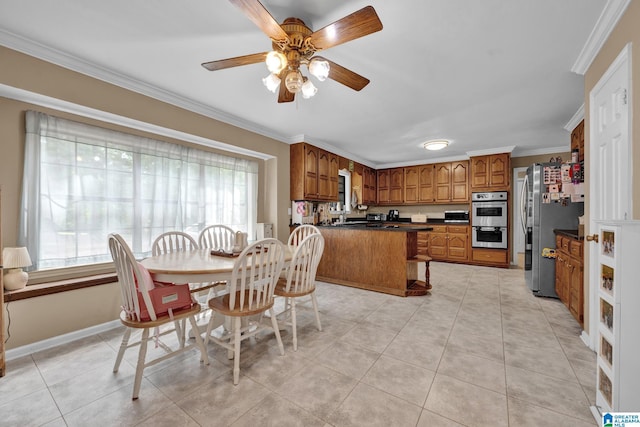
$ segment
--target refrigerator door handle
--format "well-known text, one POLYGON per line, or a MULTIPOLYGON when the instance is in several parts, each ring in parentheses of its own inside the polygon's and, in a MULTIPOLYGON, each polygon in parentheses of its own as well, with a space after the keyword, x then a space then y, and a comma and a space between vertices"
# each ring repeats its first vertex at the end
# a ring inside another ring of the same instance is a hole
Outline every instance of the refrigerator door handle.
POLYGON ((526 235, 527 207, 528 197, 528 174, 526 174, 524 178, 523 185, 521 189, 520 200, 520 215, 521 215, 520 219, 521 225, 523 232, 526 235))

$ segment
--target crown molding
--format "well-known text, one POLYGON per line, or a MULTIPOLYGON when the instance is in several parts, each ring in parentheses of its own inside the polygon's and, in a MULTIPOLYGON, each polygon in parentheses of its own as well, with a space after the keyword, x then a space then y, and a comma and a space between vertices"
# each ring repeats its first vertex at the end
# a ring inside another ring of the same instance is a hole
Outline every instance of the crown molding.
POLYGON ((504 146, 506 147, 501 147, 482 150, 468 151, 467 154, 470 157, 489 155, 495 154, 508 153, 512 153, 517 146, 504 146))
POLYGON ((631 2, 631 0, 608 0, 600 16, 574 64, 570 70, 578 75, 584 75, 597 55, 631 2))
POLYGON ((585 116, 585 112, 584 108, 585 108, 584 102, 579 108, 574 115, 567 123, 563 128, 569 132, 572 132, 584 118, 585 116))
POLYGON ((548 147, 539 149, 525 150, 516 150, 512 153, 512 157, 520 157, 535 156, 549 154, 553 154, 557 153, 566 152, 570 150, 570 146, 558 146, 556 147, 548 147))
POLYGON ((6 85, 0 83, 0 96, 7 98, 64 112, 142 131, 172 138, 233 153, 264 160, 273 158, 273 156, 213 140, 199 136, 155 125, 107 112, 65 101, 6 85))
POLYGON ((0 29, 0 45, 62 67, 155 99, 184 109, 240 128, 285 143, 290 137, 268 128, 227 113, 169 91, 164 90, 144 82, 106 68, 98 66, 59 50, 51 48, 5 30, 0 29))

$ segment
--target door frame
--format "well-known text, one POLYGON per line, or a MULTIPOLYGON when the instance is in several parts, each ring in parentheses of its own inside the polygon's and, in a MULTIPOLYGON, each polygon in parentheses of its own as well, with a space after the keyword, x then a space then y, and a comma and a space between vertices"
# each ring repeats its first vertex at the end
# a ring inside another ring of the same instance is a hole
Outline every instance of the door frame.
POLYGON ((512 200, 512 246, 512 260, 511 265, 518 265, 517 255, 518 253, 518 247, 517 243, 521 241, 523 250, 524 250, 524 234, 520 233, 521 228, 520 219, 520 205, 521 187, 524 183, 524 178, 519 178, 518 176, 521 171, 526 173, 527 167, 519 167, 513 169, 513 177, 512 181, 513 185, 512 200))
MULTIPOLYGON (((599 166, 599 157, 595 155, 597 151, 596 131, 593 126, 599 110, 595 104, 595 99, 607 82, 620 70, 627 67, 626 86, 626 97, 628 108, 626 148, 631 155, 632 147, 632 90, 632 46, 629 42, 624 47, 589 93, 589 213, 588 231, 593 234, 598 232, 599 227, 596 221, 609 218, 597 218, 597 207, 601 201, 593 199, 599 192, 599 183, 593 171, 597 171, 599 166)), ((582 339, 592 350, 597 351, 598 345, 598 339, 597 326, 599 321, 598 298, 598 288, 600 279, 599 264, 599 245, 588 245, 589 256, 588 261, 589 292, 589 333, 583 330, 582 339)), ((622 156, 628 162, 625 166, 626 170, 624 174, 628 185, 621 197, 626 198, 627 204, 625 218, 615 218, 619 219, 633 219, 633 200, 632 155, 622 156)), ((603 189, 603 191, 619 191, 617 188, 603 189)))

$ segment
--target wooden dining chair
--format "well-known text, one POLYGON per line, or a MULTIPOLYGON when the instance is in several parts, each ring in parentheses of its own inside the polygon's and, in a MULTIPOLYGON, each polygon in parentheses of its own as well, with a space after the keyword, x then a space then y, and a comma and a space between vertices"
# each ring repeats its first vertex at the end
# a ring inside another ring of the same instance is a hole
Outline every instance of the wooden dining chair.
POLYGON ((219 250, 231 251, 235 243, 235 231, 228 226, 219 224, 217 225, 211 225, 206 227, 200 232, 198 241, 200 248, 209 248, 219 250))
POLYGON ((311 234, 320 233, 319 229, 315 226, 310 224, 302 224, 304 225, 297 226, 291 233, 288 239, 288 246, 298 246, 301 241, 305 238, 311 234))
POLYGON ((274 292, 276 296, 285 297, 285 310, 277 315, 282 316, 286 316, 286 323, 292 326, 293 345, 294 351, 297 351, 297 325, 296 300, 306 296, 310 296, 315 314, 318 330, 322 331, 315 291, 316 290, 315 279, 318 265, 320 261, 324 248, 324 239, 321 234, 318 233, 309 235, 301 241, 300 241, 286 270, 284 276, 279 278, 274 292))
POLYGON ((174 350, 159 339, 164 336, 176 332, 179 340, 183 339, 175 326, 158 332, 155 336, 149 336, 149 330, 163 327, 188 318, 192 328, 197 331, 196 316, 200 311, 199 305, 190 299, 185 307, 171 310, 166 314, 162 315, 157 314, 152 301, 149 289, 154 286, 148 273, 135 259, 128 245, 119 234, 110 234, 108 238, 109 248, 114 262, 121 291, 122 303, 122 311, 120 315, 120 321, 126 328, 116 359, 113 371, 117 373, 126 349, 139 345, 139 351, 132 396, 133 401, 138 398, 143 372, 146 367, 154 365, 164 360, 195 348, 200 349, 201 361, 208 365, 208 358, 204 343, 200 335, 196 334, 194 343, 188 346, 182 345, 174 350), (148 340, 154 340, 167 353, 154 359, 146 361, 148 340), (130 343, 131 332, 135 329, 142 329, 141 340, 130 343))
MULTIPOLYGON (((199 249, 199 246, 195 238, 185 232, 175 231, 169 231, 159 235, 154 241, 151 247, 153 256, 169 253, 184 251, 189 251, 199 249)), ((212 282, 210 283, 189 283, 190 291, 199 303, 201 307, 201 311, 197 319, 203 319, 209 310, 207 303, 208 299, 215 296, 215 286, 224 286, 225 282, 212 282)), ((177 332, 182 334, 182 340, 183 344, 186 337, 184 333, 185 329, 186 319, 183 319, 180 324, 176 324, 177 332)))
POLYGON ((228 287, 229 293, 209 300, 208 305, 213 310, 205 337, 205 346, 210 340, 228 350, 230 356, 234 356, 233 381, 236 386, 239 382, 241 341, 249 338, 265 330, 272 330, 275 334, 280 352, 284 356, 284 350, 275 314, 273 309, 274 301, 274 291, 277 280, 284 263, 284 253, 286 249, 283 243, 274 238, 267 238, 253 243, 243 250, 235 261, 228 287), (212 333, 216 313, 231 318, 231 332, 219 336, 212 333), (270 317, 262 317, 268 310, 270 317), (270 318, 270 325, 265 321, 270 318))

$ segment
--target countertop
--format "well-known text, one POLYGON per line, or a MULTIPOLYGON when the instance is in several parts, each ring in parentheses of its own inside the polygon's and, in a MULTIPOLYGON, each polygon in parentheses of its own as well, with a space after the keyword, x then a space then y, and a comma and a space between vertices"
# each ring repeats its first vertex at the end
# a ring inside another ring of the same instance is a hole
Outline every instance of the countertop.
POLYGON ((584 240, 584 237, 579 237, 577 229, 555 229, 553 230, 556 235, 560 235, 571 238, 579 240, 584 240))
POLYGON ((391 225, 387 224, 379 226, 367 226, 367 224, 351 224, 347 221, 346 223, 337 225, 325 225, 327 226, 317 225, 318 228, 340 229, 358 230, 377 231, 415 232, 420 231, 431 231, 434 229, 426 225, 410 225, 412 226, 404 225, 391 225))

